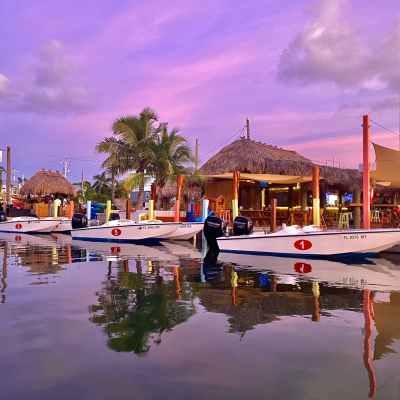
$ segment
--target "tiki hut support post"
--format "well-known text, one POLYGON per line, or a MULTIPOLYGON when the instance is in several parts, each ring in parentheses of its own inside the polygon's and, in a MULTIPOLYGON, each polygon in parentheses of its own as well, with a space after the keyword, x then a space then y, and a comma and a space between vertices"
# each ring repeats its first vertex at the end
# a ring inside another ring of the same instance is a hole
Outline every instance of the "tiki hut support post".
POLYGON ((53 209, 53 217, 56 218, 58 217, 58 205, 56 201, 53 201, 53 205, 52 203, 53 209))
POLYGON ((239 197, 239 188, 240 176, 240 172, 236 170, 236 171, 233 172, 233 186, 232 207, 232 220, 234 220, 239 214, 239 203, 238 205, 239 197))
POLYGON ((320 193, 319 189, 320 173, 319 166, 314 165, 313 168, 312 180, 313 190, 313 224, 317 226, 320 226, 320 193))
POLYGON ((273 198, 271 204, 271 224, 270 228, 271 232, 275 232, 277 227, 277 199, 275 198, 273 198))
POLYGON ((184 176, 180 175, 178 176, 177 177, 177 187, 176 204, 175 213, 174 222, 179 222, 180 220, 180 206, 183 188, 184 182, 184 176))
POLYGON ((361 226, 361 211, 360 207, 361 201, 361 194, 360 189, 356 189, 354 192, 353 203, 356 205, 353 207, 353 211, 354 227, 358 230, 361 226))
POLYGON ((370 139, 370 132, 369 119, 368 115, 364 115, 363 118, 363 229, 370 229, 370 155, 369 151, 370 139))

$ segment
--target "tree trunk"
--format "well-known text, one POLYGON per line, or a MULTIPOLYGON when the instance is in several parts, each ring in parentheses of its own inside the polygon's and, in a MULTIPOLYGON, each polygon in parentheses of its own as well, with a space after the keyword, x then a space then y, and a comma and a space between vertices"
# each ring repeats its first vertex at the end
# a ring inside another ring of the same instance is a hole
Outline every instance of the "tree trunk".
POLYGON ((142 178, 140 182, 138 195, 137 200, 136 207, 138 210, 143 209, 144 195, 144 172, 141 171, 137 173, 140 173, 142 176, 142 178))
POLYGON ((112 170, 111 173, 111 184, 112 188, 111 197, 112 203, 114 203, 115 197, 115 193, 116 179, 114 170, 112 170))

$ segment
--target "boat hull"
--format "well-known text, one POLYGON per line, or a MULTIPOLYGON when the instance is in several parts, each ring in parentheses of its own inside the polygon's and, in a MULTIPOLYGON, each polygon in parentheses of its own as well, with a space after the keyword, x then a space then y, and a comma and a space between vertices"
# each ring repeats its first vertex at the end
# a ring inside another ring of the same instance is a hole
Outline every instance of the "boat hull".
POLYGON ((49 229, 53 229, 57 224, 58 221, 52 220, 29 219, 17 218, 15 219, 3 222, 0 222, 0 232, 19 233, 30 233, 41 232, 41 233, 49 231, 49 229))
POLYGON ((394 246, 400 242, 400 229, 378 229, 380 230, 322 231, 305 233, 287 234, 256 234, 245 236, 223 237, 217 239, 218 245, 221 252, 227 252, 245 254, 256 254, 291 257, 293 256, 305 258, 346 256, 357 255, 373 255, 390 248, 394 246))
POLYGON ((156 242, 160 240, 166 235, 173 232, 177 227, 172 224, 167 223, 153 224, 142 224, 131 223, 127 224, 115 225, 111 224, 72 230, 71 233, 72 238, 77 240, 98 241, 121 242, 130 242, 134 243, 139 242, 148 242, 146 243, 156 242))
POLYGON ((57 232, 59 233, 64 232, 70 232, 72 229, 72 220, 67 218, 44 218, 43 221, 51 221, 49 220, 57 221, 57 224, 54 226, 40 232, 46 233, 57 232))
POLYGON ((203 228, 204 223, 202 222, 190 222, 186 223, 175 223, 176 229, 172 232, 162 237, 164 238, 161 239, 174 240, 189 240, 191 239, 200 232, 203 228))
POLYGON ((337 260, 327 260, 323 259, 311 260, 305 260, 293 257, 285 258, 270 256, 226 253, 222 253, 219 258, 220 262, 233 263, 240 269, 262 272, 271 273, 281 281, 291 276, 301 280, 305 279, 314 281, 323 282, 336 286, 384 291, 400 291, 400 271, 398 266, 383 258, 370 259, 363 263, 353 263, 349 264, 343 263, 337 260))

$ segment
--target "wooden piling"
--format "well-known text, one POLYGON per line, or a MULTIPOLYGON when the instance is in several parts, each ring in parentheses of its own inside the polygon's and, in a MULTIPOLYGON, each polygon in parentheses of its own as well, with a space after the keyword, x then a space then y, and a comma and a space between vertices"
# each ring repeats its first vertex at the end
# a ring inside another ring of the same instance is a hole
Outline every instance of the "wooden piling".
POLYGON ((363 229, 370 229, 370 195, 371 191, 370 184, 370 155, 369 151, 370 141, 370 135, 369 116, 364 114, 363 119, 363 229))
POLYGON ((312 176, 313 198, 313 224, 317 226, 320 226, 320 190, 319 186, 320 178, 320 171, 319 166, 315 165, 313 167, 312 176))
POLYGON ((276 231, 277 225, 277 199, 275 198, 273 198, 271 204, 271 224, 270 229, 271 233, 276 231))
POLYGON ((176 203, 175 214, 174 218, 174 222, 180 222, 180 206, 183 189, 184 181, 184 176, 180 175, 178 176, 177 177, 177 186, 176 203))
POLYGON ((232 188, 233 192, 232 201, 232 220, 234 220, 239 214, 239 203, 238 205, 239 197, 239 193, 240 175, 240 171, 234 171, 233 174, 233 184, 232 188))

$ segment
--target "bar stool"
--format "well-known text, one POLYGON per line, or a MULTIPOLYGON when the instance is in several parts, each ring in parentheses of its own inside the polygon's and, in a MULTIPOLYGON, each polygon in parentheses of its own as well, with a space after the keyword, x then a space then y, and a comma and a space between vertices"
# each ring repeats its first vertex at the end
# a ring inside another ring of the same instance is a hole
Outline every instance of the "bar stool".
POLYGON ((378 225, 381 221, 380 217, 380 213, 379 210, 372 210, 371 215, 371 222, 376 223, 378 223, 378 225))
POLYGON ((344 212, 339 214, 338 227, 338 229, 349 229, 350 225, 350 213, 348 212, 344 212))

